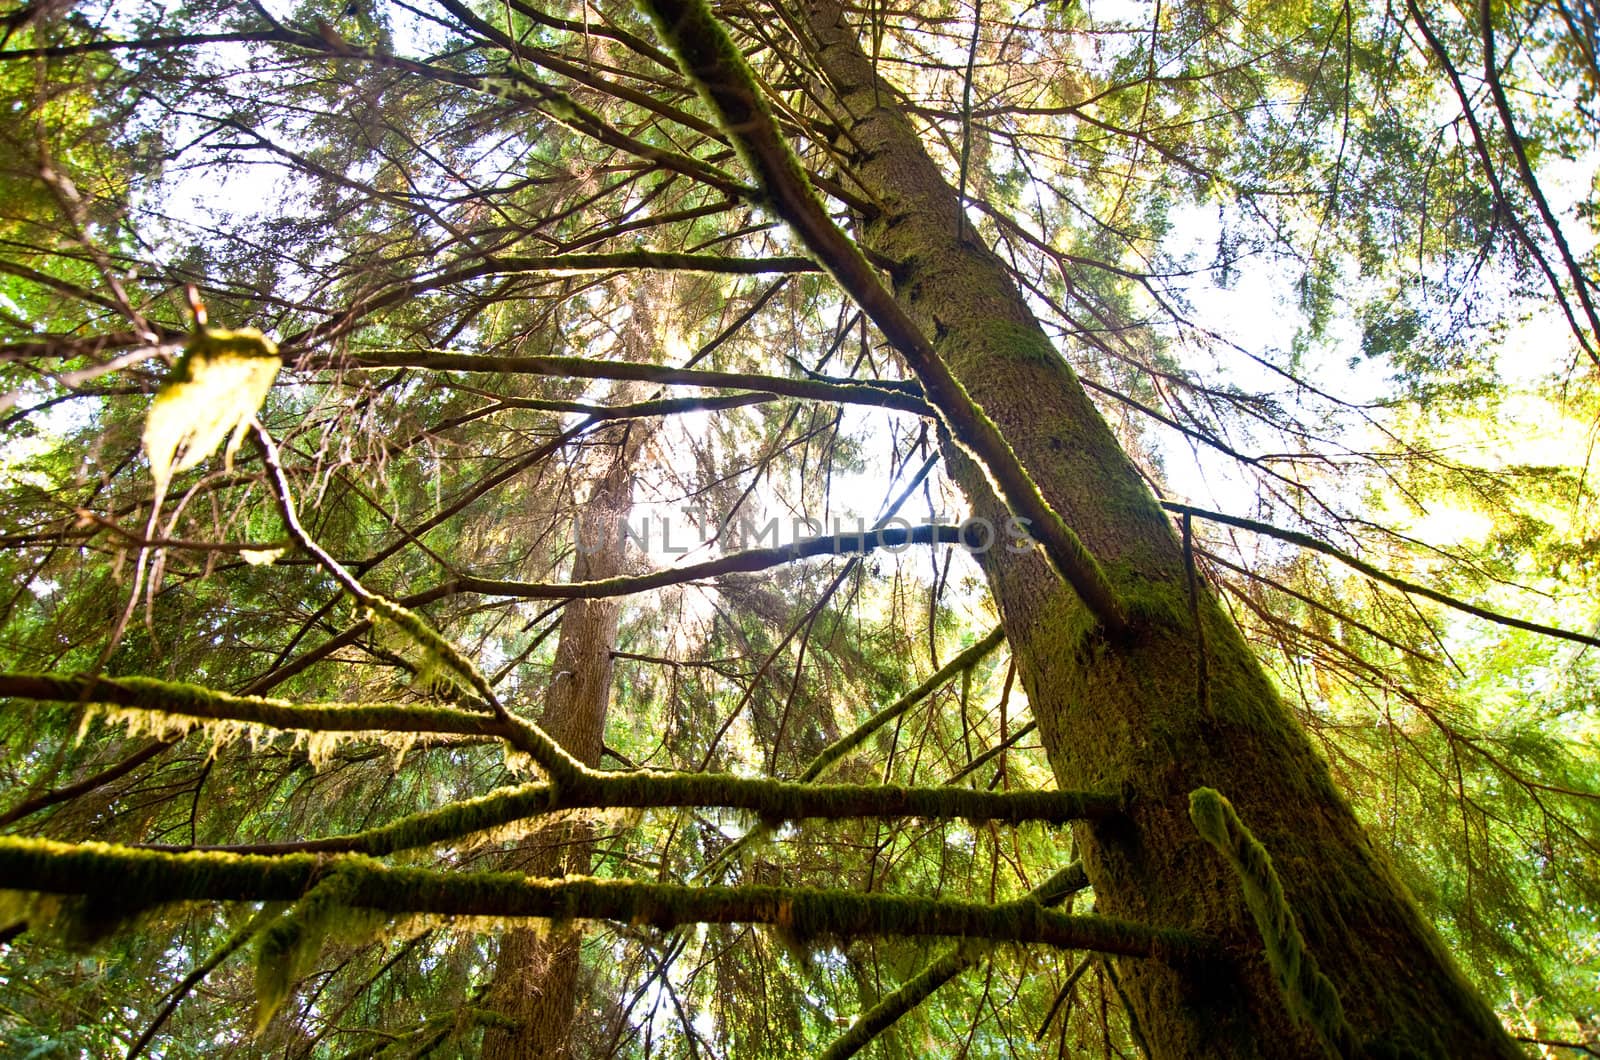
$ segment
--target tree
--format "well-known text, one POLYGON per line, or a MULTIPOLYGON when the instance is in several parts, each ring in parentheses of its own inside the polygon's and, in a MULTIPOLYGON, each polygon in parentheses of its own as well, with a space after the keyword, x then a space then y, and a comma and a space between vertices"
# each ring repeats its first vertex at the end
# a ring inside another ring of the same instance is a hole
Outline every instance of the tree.
MULTIPOLYGON (((516 1022, 513 1027, 488 1029, 485 1056, 568 1056, 580 961, 578 933, 568 930, 551 939, 530 928, 507 930, 500 941, 491 995, 516 1022)), ((610 700, 621 603, 614 598, 568 601, 561 616, 551 682, 539 724, 572 756, 589 768, 599 768, 610 700)), ((624 531, 632 512, 633 473, 644 431, 639 425, 622 423, 609 441, 613 449, 589 490, 575 532, 572 581, 578 584, 622 576, 626 569, 628 539, 624 531)), ((586 828, 581 824, 551 829, 533 847, 523 868, 531 876, 588 875, 593 855, 586 828)), ((650 338, 645 309, 630 320, 624 333, 636 355, 650 338)))
MULTIPOLYGON (((0 678, 16 709, 8 768, 27 793, 4 817, 37 837, 0 837, 18 946, 102 939, 145 982, 193 969, 116 1041, 135 1054, 171 1019, 171 1049, 204 1048, 226 1015, 196 1010, 195 985, 253 946, 261 1044, 293 1052, 503 1048, 569 1018, 574 1054, 617 1052, 644 997, 671 1009, 678 1050, 810 1055, 842 1012, 871 1009, 834 1051, 844 1056, 1005 941, 1097 954, 1016 978, 1017 1006, 995 1006, 991 958, 963 1049, 1057 1025, 1062 1050, 1087 1029, 1153 1055, 1521 1055, 1480 991, 1483 954, 1511 953, 1520 979, 1494 999, 1529 1040, 1554 1018, 1586 1034, 1538 937, 1508 946, 1495 929, 1547 886, 1505 874, 1474 915, 1472 856, 1543 859, 1580 945, 1592 938, 1593 864, 1596 773, 1555 715, 1497 731, 1460 712, 1443 661, 1461 638, 1411 599, 1590 647, 1589 622, 1535 623, 1395 572, 1424 553, 1353 554, 1409 542, 1370 518, 1389 492, 1415 506, 1461 491, 1542 550, 1568 548, 1526 505, 1561 478, 1466 466, 1425 443, 1449 428, 1404 419, 1416 407, 1456 422, 1502 393, 1460 377, 1492 351, 1493 329, 1432 285, 1477 276, 1483 299, 1513 306, 1524 275, 1557 294, 1577 350, 1592 349, 1591 279, 1550 206, 1529 146, 1571 144, 1576 115, 1558 110, 1519 133, 1491 10, 1465 15, 1512 163, 1478 123, 1441 10, 1157 8, 1137 34, 1073 10, 850 11, 828 2, 757 9, 655 0, 648 10, 437 7, 227 8, 31 25, 3 58, 129 119, 94 226, 53 178, 69 243, 112 291, 19 264, 5 384, 40 417, 66 388, 77 409, 10 447, 8 628, 20 663, 0 678), (1302 322, 1283 358, 1242 351, 1294 389, 1300 410, 1199 369, 1198 348, 1229 348, 1186 303, 1172 226, 1197 204, 1217 209, 1217 299, 1252 255, 1293 264, 1302 322), (561 470, 616 423, 630 426, 606 481, 646 477, 662 501, 696 500, 711 559, 636 573, 572 558, 561 470), (1454 775, 1455 814, 1433 813, 1432 840, 1464 828, 1469 909, 1444 921, 1480 980, 1472 986, 1403 881, 1428 859, 1394 862, 1367 837, 1382 766, 1454 775), (834 477, 883 465, 914 474, 884 495, 890 514, 921 489, 931 522, 747 548, 764 516, 832 513, 834 477), (1172 501, 1161 430, 1223 460, 1304 532, 1172 501), (206 216, 201 184, 180 175, 200 148, 211 180, 251 163, 284 166, 283 206, 206 216), (1385 403, 1331 397, 1309 376, 1355 321, 1363 355, 1393 371, 1385 403), (1398 591, 1357 604, 1313 564, 1247 557, 1204 522, 1312 549, 1398 591), (494 973, 481 935, 438 918, 616 920, 615 934, 588 936, 581 998, 572 939, 504 930, 494 973), (524 841, 581 838, 592 877, 487 872, 524 841), (514 966, 562 953, 553 1024, 516 1003, 514 966), (881 580, 857 556, 830 571, 784 563, 906 545, 945 557, 923 578, 910 552, 881 580), (857 939, 967 938, 923 970, 913 941, 874 954, 857 939), (576 652, 596 674, 582 725, 560 679, 576 652), (71 735, 100 703, 146 739, 71 735), (774 953, 760 936, 686 926, 761 923, 822 964, 774 953), (603 380, 706 388, 701 398, 585 389, 603 380), (1430 114, 1453 97, 1466 109, 1460 141, 1430 135, 1430 114), (950 577, 956 543, 970 546, 988 589, 950 577), (307 733, 304 745, 230 743, 240 729, 307 733), (182 901, 267 903, 221 923, 182 901), (936 706, 903 756, 901 724, 931 696, 936 706), (1010 661, 969 617, 996 609, 1010 661), (604 709, 613 658, 641 665, 604 709), (838 821, 820 850, 786 822, 838 821), (664 349, 627 337, 630 298, 664 349), (950 879, 984 886, 984 903, 949 899, 950 879), (1092 888, 1093 915, 1051 908, 1092 888), (893 661, 927 650, 927 681, 893 661), (672 970, 692 946, 704 976, 672 970), (1092 984, 1101 1012, 1069 1008, 1092 984), (195 283, 187 321, 171 294, 195 283)), ((1516 10, 1504 26, 1556 84, 1589 73, 1580 22, 1516 10)), ((82 1001, 43 987, 14 1032, 73 1042, 67 1005, 117 1006, 116 989, 97 980, 82 1001)), ((1481 578, 1522 577, 1521 552, 1440 551, 1481 578)), ((34 121, 42 161, 61 132, 34 121)), ((42 236, 10 241, 45 262, 42 236)))

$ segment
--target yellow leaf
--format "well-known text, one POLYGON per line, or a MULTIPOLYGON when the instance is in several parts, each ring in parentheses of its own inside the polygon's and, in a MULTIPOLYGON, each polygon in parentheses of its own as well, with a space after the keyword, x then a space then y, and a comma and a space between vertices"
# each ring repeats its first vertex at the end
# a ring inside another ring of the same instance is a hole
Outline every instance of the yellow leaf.
POLYGON ((171 476, 194 467, 209 456, 231 432, 223 459, 229 468, 251 417, 260 409, 281 365, 275 344, 255 329, 228 331, 206 329, 191 341, 171 380, 159 389, 148 412, 143 440, 158 495, 164 495, 171 476))

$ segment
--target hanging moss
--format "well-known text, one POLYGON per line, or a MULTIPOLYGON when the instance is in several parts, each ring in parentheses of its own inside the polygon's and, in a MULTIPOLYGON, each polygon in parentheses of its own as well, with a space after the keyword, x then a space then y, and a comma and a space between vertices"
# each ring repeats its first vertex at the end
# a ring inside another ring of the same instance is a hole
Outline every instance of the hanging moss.
POLYGON ((258 1005, 256 1030, 260 1034, 289 996, 293 986, 313 965, 330 934, 345 938, 365 933, 382 921, 380 916, 351 907, 364 875, 358 869, 377 865, 356 859, 346 859, 338 863, 285 913, 260 933, 256 950, 255 977, 258 1005))
POLYGON ((147 414, 143 443, 160 502, 173 475, 195 467, 227 439, 223 463, 229 468, 251 418, 260 409, 282 365, 275 344, 253 328, 230 331, 200 327, 191 339, 170 378, 156 393, 147 414))
POLYGON ((1262 936, 1265 951, 1290 1011, 1311 1026, 1327 1054, 1352 1058, 1360 1053, 1353 1031, 1346 1020, 1339 996, 1331 981, 1321 973, 1303 938, 1267 851, 1244 826, 1230 802, 1211 788, 1199 788, 1190 793, 1190 817, 1201 836, 1221 853, 1239 876, 1246 904, 1262 936))
POLYGON ((69 704, 106 704, 171 715, 184 719, 235 721, 281 729, 336 732, 425 732, 483 736, 504 736, 504 726, 494 718, 447 708, 342 702, 298 704, 282 699, 231 694, 191 684, 145 677, 107 677, 4 672, 0 677, 0 695, 69 704))
MULTIPOLYGON (((358 596, 367 606, 374 621, 380 617, 392 623, 423 648, 426 659, 419 673, 430 676, 450 676, 465 689, 474 693, 493 711, 501 727, 500 734, 517 750, 527 754, 557 785, 585 772, 585 767, 538 726, 507 711, 501 706, 490 684, 469 658, 416 614, 393 600, 361 589, 358 596)), ((361 588, 348 574, 346 588, 361 588)))
POLYGON ((369 621, 385 620, 422 648, 424 657, 416 675, 425 686, 440 680, 448 681, 465 691, 477 693, 481 686, 487 687, 487 683, 471 661, 416 614, 398 603, 375 593, 366 601, 369 621))
POLYGON ((65 947, 75 950, 88 950, 112 936, 133 928, 142 915, 148 913, 156 903, 144 901, 131 901, 120 896, 97 895, 93 896, 71 896, 61 901, 50 924, 51 931, 65 947))

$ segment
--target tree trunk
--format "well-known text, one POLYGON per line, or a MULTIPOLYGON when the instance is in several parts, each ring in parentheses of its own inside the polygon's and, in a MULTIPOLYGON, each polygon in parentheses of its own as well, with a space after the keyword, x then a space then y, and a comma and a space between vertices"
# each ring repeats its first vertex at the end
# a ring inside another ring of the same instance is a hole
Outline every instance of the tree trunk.
POLYGON ((806 9, 817 61, 831 95, 831 117, 847 127, 835 145, 882 212, 868 219, 861 237, 890 267, 897 295, 977 402, 994 418, 1047 499, 1099 559, 1137 623, 1135 636, 1111 643, 1039 553, 1013 554, 1005 546, 1006 512, 974 464, 951 446, 952 465, 977 514, 1001 529, 998 545, 982 559, 1059 786, 1130 792, 1134 801, 1126 823, 1082 826, 1077 835, 1100 912, 1156 925, 1191 928, 1221 940, 1219 967, 1179 969, 1156 960, 1119 960, 1118 969, 1144 1038, 1157 1058, 1317 1056, 1323 1047, 1285 1005, 1233 871, 1198 835, 1188 815, 1188 794, 1202 785, 1219 789, 1269 851, 1311 953, 1338 991, 1350 1029, 1367 1054, 1450 1058, 1522 1055, 1460 972, 1383 857, 1373 849, 1322 761, 1226 614, 1203 588, 1191 604, 1183 551, 1172 526, 1064 361, 1053 348, 997 258, 961 222, 957 197, 928 155, 892 89, 878 79, 834 0, 813 0, 806 9))
MULTIPOLYGON (((501 937, 489 999, 493 1009, 517 1022, 514 1027, 492 1027, 486 1031, 482 1056, 487 1060, 570 1057, 573 1024, 578 998, 582 932, 576 925, 550 925, 547 930, 521 927, 508 929, 501 937)), ((591 768, 599 765, 613 674, 613 660, 622 598, 571 601, 562 614, 552 678, 539 724, 570 754, 591 768)), ((615 455, 581 510, 582 527, 571 577, 574 582, 607 578, 624 573, 626 545, 617 528, 631 512, 634 458, 645 429, 637 424, 619 429, 615 455)), ((526 847, 527 855, 511 866, 534 876, 557 877, 590 873, 592 830, 579 821, 544 828, 526 847)))

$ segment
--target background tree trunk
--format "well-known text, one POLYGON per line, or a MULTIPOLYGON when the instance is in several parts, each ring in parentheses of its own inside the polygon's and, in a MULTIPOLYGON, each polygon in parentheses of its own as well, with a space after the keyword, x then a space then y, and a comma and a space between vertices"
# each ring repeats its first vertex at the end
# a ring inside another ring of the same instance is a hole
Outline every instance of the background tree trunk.
POLYGON ((984 565, 1060 787, 1128 791, 1134 799, 1127 823, 1078 828, 1078 838, 1100 912, 1156 925, 1191 928, 1220 938, 1228 958, 1225 968, 1179 969, 1156 960, 1117 962, 1143 1037, 1157 1057, 1316 1055, 1320 1049, 1305 1026, 1294 1022, 1273 979, 1232 870, 1197 834, 1188 816, 1188 793, 1207 785, 1225 794, 1270 853, 1311 951, 1336 987, 1355 1035, 1374 1055, 1517 1056, 1521 1053, 1464 978, 1387 863, 1371 846, 1327 770, 1226 614, 1203 588, 1191 602, 1182 548, 1165 514, 991 252, 972 238, 955 194, 928 155, 892 89, 878 78, 837 5, 826 0, 807 9, 818 62, 847 133, 837 140, 855 178, 881 208, 863 227, 866 246, 889 261, 897 294, 974 398, 995 420, 1049 501, 1102 563, 1139 626, 1135 638, 1112 644, 1094 632, 1092 619, 1039 553, 1008 554, 1003 531, 1007 515, 981 471, 952 445, 946 448, 975 512, 1003 530, 984 565))
MULTIPOLYGON (((582 931, 575 925, 552 925, 547 928, 510 928, 501 937, 489 999, 495 1010, 518 1022, 516 1027, 490 1027, 484 1036, 484 1060, 525 1060, 532 1057, 565 1058, 571 1056, 572 1033, 579 992, 582 931)), ((613 665, 622 598, 570 601, 561 618, 553 675, 539 723, 569 753, 589 767, 599 766, 612 683, 613 665)), ((634 463, 645 428, 627 424, 614 432, 615 453, 578 514, 583 530, 572 569, 571 581, 597 580, 625 573, 626 547, 618 528, 628 519, 633 503, 634 463)), ((592 828, 579 820, 542 828, 512 865, 532 876, 552 877, 589 874, 592 855, 592 828)))

